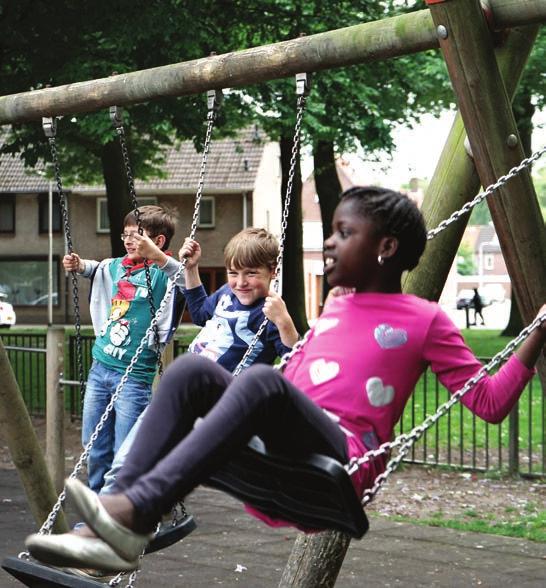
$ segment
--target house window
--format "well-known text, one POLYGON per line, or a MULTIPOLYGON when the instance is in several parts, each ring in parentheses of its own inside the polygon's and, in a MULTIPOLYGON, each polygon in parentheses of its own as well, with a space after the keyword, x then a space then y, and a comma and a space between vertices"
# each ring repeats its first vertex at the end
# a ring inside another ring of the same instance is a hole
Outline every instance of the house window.
MULTIPOLYGON (((7 301, 18 306, 46 306, 48 302, 48 276, 49 264, 46 256, 27 257, 0 257, 0 289, 8 295, 7 301)), ((53 259, 52 269, 53 301, 55 305, 59 305, 59 256, 55 255, 53 259)))
MULTIPOLYGON (((49 197, 48 193, 38 194, 39 204, 39 234, 48 233, 49 232, 49 197)), ((61 233, 62 219, 59 194, 57 193, 53 193, 52 198, 52 233, 61 233)))
POLYGON ((12 195, 0 195, 0 233, 15 233, 15 197, 12 195))
POLYGON ((494 266, 494 255, 492 254, 485 254, 484 257, 484 269, 489 270, 493 270, 494 266))
MULTIPOLYGON (((99 197, 97 200, 97 233, 110 233, 110 224, 107 206, 107 198, 103 197, 99 197)), ((138 202, 139 206, 150 205, 157 205, 157 197, 139 197, 138 202)))
POLYGON ((198 223, 198 228, 215 228, 215 197, 202 197, 200 207, 198 223))

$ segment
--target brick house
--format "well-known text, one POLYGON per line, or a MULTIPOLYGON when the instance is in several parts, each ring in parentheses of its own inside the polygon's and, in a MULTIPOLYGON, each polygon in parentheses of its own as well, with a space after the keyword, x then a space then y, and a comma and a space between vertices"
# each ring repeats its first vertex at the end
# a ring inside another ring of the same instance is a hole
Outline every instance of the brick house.
MULTIPOLYGON (((52 253, 49 257, 48 213, 49 189, 54 190, 53 184, 40 175, 40 170, 26 170, 19 159, 4 154, 0 159, 0 290, 5 291, 16 310, 18 323, 43 323, 47 321, 49 258, 52 258, 53 321, 57 323, 72 322, 72 305, 69 280, 62 268, 61 262, 65 247, 58 198, 53 192, 52 253)), ((225 282, 222 249, 231 236, 247 226, 262 226, 277 234, 280 223, 280 194, 281 176, 279 147, 254 128, 248 128, 236 138, 213 141, 209 155, 197 237, 204 249, 200 266, 203 282, 207 288, 214 289, 225 282)), ((178 227, 170 247, 176 254, 185 236, 189 235, 202 155, 196 152, 192 142, 186 140, 178 149, 170 148, 166 152, 165 177, 135 182, 136 193, 140 204, 158 203, 176 207, 179 215, 178 227)), ((84 258, 103 259, 111 254, 105 191, 103 186, 69 186, 63 183, 67 195, 73 248, 84 258)), ((83 322, 89 322, 87 303, 88 280, 79 280, 83 322)))
MULTIPOLYGON (((323 238, 321 213, 313 173, 303 182, 302 189, 303 244, 304 256, 304 277, 306 313, 309 320, 314 320, 319 316, 323 302, 322 298, 323 278, 323 238)), ((355 173, 348 162, 342 158, 337 158, 336 163, 336 168, 342 191, 358 183, 355 177, 355 173)))
POLYGON ((478 287, 482 294, 490 293, 489 298, 498 299, 511 297, 511 285, 505 261, 502 254, 498 237, 493 224, 487 225, 469 225, 466 229, 462 240, 472 249, 474 256, 474 264, 478 273, 474 275, 458 277, 458 290, 478 287))

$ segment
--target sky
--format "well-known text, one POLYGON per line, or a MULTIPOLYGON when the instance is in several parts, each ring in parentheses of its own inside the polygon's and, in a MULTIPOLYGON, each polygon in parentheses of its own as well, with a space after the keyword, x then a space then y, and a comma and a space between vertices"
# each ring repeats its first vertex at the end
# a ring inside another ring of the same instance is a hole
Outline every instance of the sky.
MULTIPOLYGON (((356 174, 355 181, 370 184, 379 183, 384 186, 397 189, 414 177, 425 179, 431 178, 455 117, 455 111, 445 111, 439 118, 426 114, 419 124, 411 128, 404 126, 398 127, 394 133, 394 142, 396 146, 391 159, 385 157, 379 164, 366 163, 356 154, 348 154, 343 157, 349 161, 356 174)), ((533 152, 546 144, 546 111, 539 111, 534 117, 533 152)), ((305 171, 311 172, 312 162, 306 160, 302 165, 304 172, 304 177, 308 177, 305 171)), ((537 165, 541 167, 546 165, 546 154, 537 165)))

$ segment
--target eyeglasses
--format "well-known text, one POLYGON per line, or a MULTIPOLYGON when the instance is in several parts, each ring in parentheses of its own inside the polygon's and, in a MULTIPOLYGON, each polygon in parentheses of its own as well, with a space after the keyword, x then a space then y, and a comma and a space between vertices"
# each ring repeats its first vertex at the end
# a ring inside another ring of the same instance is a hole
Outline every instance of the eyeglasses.
POLYGON ((133 240, 136 234, 138 234, 137 232, 125 233, 126 232, 120 234, 121 241, 129 240, 133 240))

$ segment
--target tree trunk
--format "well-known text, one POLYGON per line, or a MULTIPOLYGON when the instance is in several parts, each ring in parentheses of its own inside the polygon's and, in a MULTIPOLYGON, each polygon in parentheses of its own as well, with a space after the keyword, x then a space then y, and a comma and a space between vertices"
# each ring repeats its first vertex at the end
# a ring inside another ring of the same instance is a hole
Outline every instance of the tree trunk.
MULTIPOLYGON (((283 290, 282 295, 288 311, 294 322, 296 328, 300 334, 309 330, 305 309, 304 274, 303 269, 303 241, 302 220, 301 189, 302 185, 300 167, 296 165, 285 237, 283 261, 283 290)), ((282 191, 283 207, 285 197, 293 143, 293 137, 280 137, 282 177, 282 191)))
POLYGON ((100 154, 106 190, 107 203, 107 207, 110 224, 110 236, 112 256, 117 257, 125 255, 125 249, 120 237, 124 227, 124 217, 132 208, 127 179, 120 145, 116 139, 107 143, 103 146, 100 154))
MULTIPOLYGON (((314 164, 314 176, 316 189, 319 200, 322 224, 323 241, 330 236, 333 216, 336 207, 339 201, 339 196, 342 188, 337 173, 335 159, 334 145, 333 141, 318 141, 314 146, 313 152, 314 164)), ((326 279, 323 279, 323 296, 322 301, 325 300, 330 288, 326 279)))

